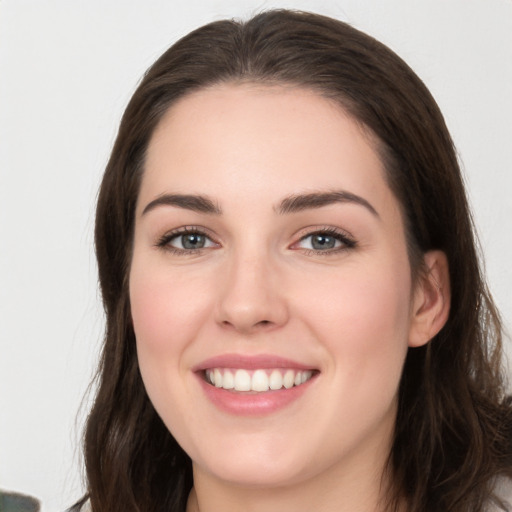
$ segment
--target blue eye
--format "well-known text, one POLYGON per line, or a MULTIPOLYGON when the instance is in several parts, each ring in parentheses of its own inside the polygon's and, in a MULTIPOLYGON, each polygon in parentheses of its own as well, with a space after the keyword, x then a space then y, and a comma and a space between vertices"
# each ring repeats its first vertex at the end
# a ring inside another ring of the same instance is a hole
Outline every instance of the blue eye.
POLYGON ((186 234, 178 235, 172 238, 168 243, 172 246, 181 249, 186 249, 191 250, 204 248, 208 240, 206 236, 202 234, 198 233, 188 233, 186 234))
POLYGON ((167 234, 165 235, 158 241, 157 246, 173 251, 179 252, 188 253, 211 247, 215 247, 217 244, 209 238, 206 234, 194 229, 187 228, 176 232, 167 234))
POLYGON ((300 239, 296 246, 299 248, 311 251, 318 253, 323 252, 327 253, 354 247, 356 244, 353 240, 346 235, 335 231, 329 230, 327 231, 320 231, 308 234, 300 239))
POLYGON ((301 243, 308 239, 308 245, 310 245, 312 249, 317 250, 326 250, 333 249, 340 246, 341 242, 331 235, 319 233, 319 234, 310 235, 304 239, 301 240, 301 243))

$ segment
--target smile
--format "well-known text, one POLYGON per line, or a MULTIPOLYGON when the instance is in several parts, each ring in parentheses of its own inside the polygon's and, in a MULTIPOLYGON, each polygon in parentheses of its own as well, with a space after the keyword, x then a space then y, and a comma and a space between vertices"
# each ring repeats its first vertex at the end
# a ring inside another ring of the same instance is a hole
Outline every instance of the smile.
POLYGON ((315 388, 321 374, 321 370, 313 365, 270 354, 251 355, 231 354, 223 354, 204 361, 192 368, 204 395, 215 408, 231 415, 259 417, 275 413, 312 394, 307 390, 315 388))
POLYGON ((217 388, 241 392, 267 392, 271 390, 276 391, 282 389, 289 389, 304 384, 312 378, 314 373, 312 370, 284 369, 277 368, 273 369, 259 369, 251 370, 243 369, 212 368, 205 370, 205 380, 217 388))

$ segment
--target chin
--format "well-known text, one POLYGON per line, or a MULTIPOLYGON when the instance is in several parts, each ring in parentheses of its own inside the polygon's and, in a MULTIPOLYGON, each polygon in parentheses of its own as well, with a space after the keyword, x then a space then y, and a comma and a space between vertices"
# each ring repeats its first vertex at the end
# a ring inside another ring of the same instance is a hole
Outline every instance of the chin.
POLYGON ((315 472, 319 470, 318 465, 314 463, 314 453, 298 449, 296 443, 290 437, 287 444, 279 434, 270 439, 263 439, 257 436, 244 436, 230 439, 227 443, 216 443, 216 449, 206 451, 202 449, 198 452, 204 455, 198 458, 192 457, 194 464, 194 471, 198 470, 208 473, 218 479, 237 486, 248 487, 276 488, 296 484, 313 476, 315 472))
POLYGON ((264 464, 251 461, 240 461, 230 464, 217 465, 209 470, 216 478, 228 482, 233 485, 252 488, 266 488, 268 489, 282 487, 295 484, 307 478, 306 471, 301 471, 296 467, 285 466, 275 459, 264 464))

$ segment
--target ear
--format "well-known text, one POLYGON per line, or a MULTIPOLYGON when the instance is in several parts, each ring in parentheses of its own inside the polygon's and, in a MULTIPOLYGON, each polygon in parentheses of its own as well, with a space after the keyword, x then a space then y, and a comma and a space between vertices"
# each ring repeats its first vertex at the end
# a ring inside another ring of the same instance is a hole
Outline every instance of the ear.
POLYGON ((451 296, 449 271, 447 257, 443 251, 428 251, 424 256, 424 269, 418 277, 414 294, 409 340, 409 347, 418 347, 426 344, 440 331, 445 324, 449 316, 451 296))

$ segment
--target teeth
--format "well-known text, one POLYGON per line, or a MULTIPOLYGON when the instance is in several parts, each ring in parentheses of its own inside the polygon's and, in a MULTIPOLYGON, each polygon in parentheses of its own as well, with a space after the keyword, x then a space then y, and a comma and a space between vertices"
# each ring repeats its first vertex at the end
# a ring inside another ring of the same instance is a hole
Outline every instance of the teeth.
POLYGON ((223 378, 222 374, 219 369, 215 369, 214 372, 214 385, 217 387, 222 387, 223 383, 223 378))
POLYGON ((222 387, 225 389, 233 389, 235 386, 235 380, 232 372, 228 370, 224 372, 223 379, 223 383, 222 387))
POLYGON ((294 384, 295 374, 293 370, 287 370, 285 374, 283 380, 283 384, 286 389, 292 388, 294 384))
POLYGON ((269 388, 272 390, 277 390, 282 388, 283 386, 283 377, 280 371, 278 370, 273 370, 271 374, 270 373, 269 384, 269 388))
POLYGON ((256 391, 260 391, 264 392, 269 390, 269 378, 264 370, 256 370, 252 377, 251 386, 251 390, 256 391))
POLYGON ((245 370, 237 370, 235 374, 234 383, 234 389, 238 391, 251 391, 251 377, 249 373, 245 370))
POLYGON ((289 389, 294 386, 298 386, 310 380, 313 374, 311 370, 300 371, 291 369, 285 370, 275 369, 271 370, 259 369, 253 371, 249 371, 244 369, 226 369, 216 368, 206 370, 206 380, 216 387, 228 390, 242 391, 265 392, 270 390, 289 389))

